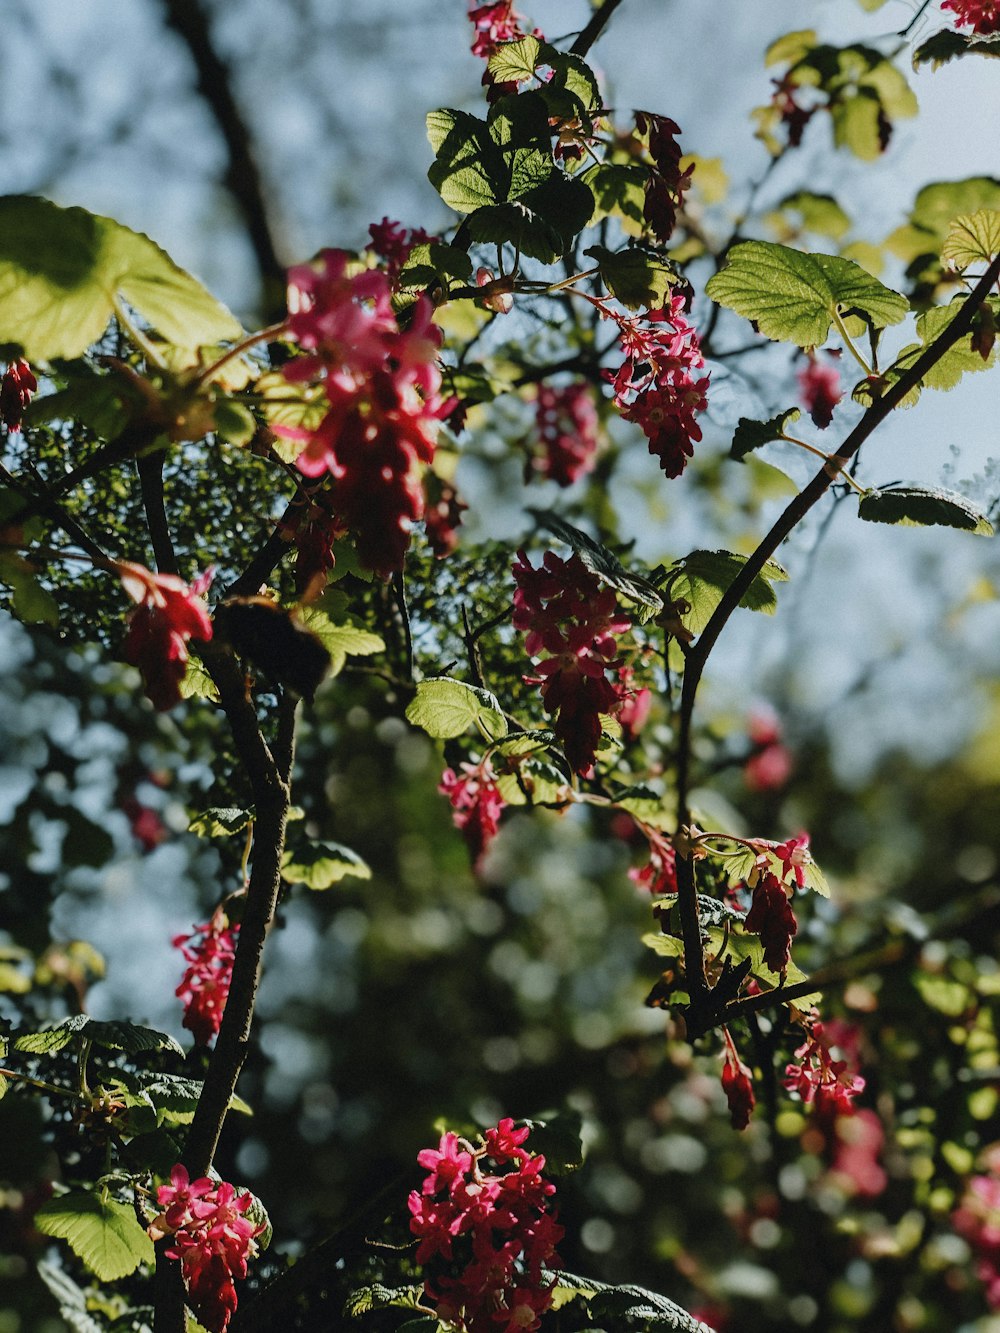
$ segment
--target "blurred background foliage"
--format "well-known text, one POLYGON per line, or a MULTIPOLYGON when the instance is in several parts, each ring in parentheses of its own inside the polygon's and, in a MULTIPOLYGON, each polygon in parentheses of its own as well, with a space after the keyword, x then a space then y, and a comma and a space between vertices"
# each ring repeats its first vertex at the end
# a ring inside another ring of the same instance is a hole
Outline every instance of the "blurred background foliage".
MULTIPOLYGON (((436 1120, 484 1125, 500 1116, 575 1110, 583 1118, 586 1165, 559 1183, 566 1267, 612 1281, 639 1281, 693 1308, 722 1332, 994 1333, 965 1243, 948 1219, 984 1148, 998 1136, 1000 697, 995 678, 998 563, 994 551, 953 534, 864 533, 866 558, 852 563, 856 524, 800 534, 787 555, 793 577, 774 622, 732 628, 709 688, 699 757, 732 830, 783 838, 805 827, 835 889, 805 910, 795 958, 806 969, 834 958, 867 959, 853 978, 824 995, 823 1015, 854 1027, 870 1134, 851 1157, 779 1090, 796 1038, 761 1021, 740 1046, 761 1067, 764 1094, 751 1128, 741 1136, 728 1128, 716 1039, 691 1050, 660 1012, 642 1004, 659 973, 642 944, 649 908, 626 871, 638 857, 603 811, 512 813, 476 878, 437 786, 444 763, 458 761, 401 721, 406 692, 393 670, 346 670, 305 711, 296 792, 308 833, 355 849, 373 869, 370 882, 346 879, 325 893, 288 893, 270 942, 255 1041, 240 1087, 254 1117, 231 1117, 216 1165, 267 1201, 277 1237, 262 1276, 346 1223, 361 1201, 414 1185, 416 1151, 433 1140, 436 1120), (781 721, 794 772, 778 790, 752 790, 746 772, 751 711, 766 697, 781 721)), ((423 179, 422 112, 472 99, 463 15, 439 5, 366 5, 363 18, 308 0, 280 7, 204 5, 264 186, 254 196, 238 152, 219 127, 217 90, 196 89, 197 40, 188 3, 134 4, 113 41, 91 13, 12 0, 0 162, 8 188, 79 202, 147 228, 243 312, 280 301, 280 266, 323 243, 362 245, 367 223, 385 212, 432 226, 403 179, 423 179), (134 183, 146 181, 173 234, 164 236, 134 183)), ((86 1008, 180 1030, 172 935, 205 918, 222 893, 237 887, 241 838, 207 842, 185 832, 191 812, 240 799, 219 777, 226 772, 226 732, 209 708, 162 718, 138 702, 137 678, 91 647, 84 586, 61 637, 5 623, 0 639, 0 1013, 22 1022, 86 1008)), ((650 563, 693 547, 740 546, 787 486, 780 472, 724 463, 710 438, 678 501, 626 455, 609 486, 573 494, 574 513, 610 530, 641 513, 636 551, 650 563)), ((464 464, 465 494, 496 502, 489 535, 473 527, 464 554, 478 556, 479 588, 425 557, 414 563, 410 590, 418 667, 434 675, 463 651, 459 637, 463 604, 480 621, 510 598, 508 551, 470 544, 492 534, 514 544, 531 526, 504 497, 521 464, 501 439, 477 438, 464 464), (455 641, 421 630, 431 611, 455 641)), ((54 1168, 36 1102, 9 1095, 0 1106, 0 1333, 61 1327, 35 1269, 48 1244, 29 1225, 54 1168)), ((303 1297, 303 1328, 339 1324, 333 1268, 315 1275, 303 1297)), ((790 4, 734 27, 734 52, 764 43, 801 19, 790 4)), ((489 683, 502 694, 523 668, 502 634, 484 643, 489 683)), ((979 502, 996 503, 996 474, 974 453, 936 458, 959 476, 976 471, 979 502)), ((217 549, 213 533, 199 530, 199 487, 215 483, 199 470, 183 518, 190 550, 217 549)), ((764 398, 788 392, 790 366, 771 366, 739 380, 764 398)), ((538 4, 536 18, 552 34, 579 26, 579 6, 538 4)), ((670 750, 667 725, 654 713, 643 743, 655 764, 670 750)), ((377 589, 352 590, 387 626, 394 615, 377 589)), ((717 439, 726 422, 726 371, 718 372, 717 439)), ((668 86, 653 109, 677 115, 668 86)), ((694 24, 690 5, 676 5, 679 26, 694 24)))

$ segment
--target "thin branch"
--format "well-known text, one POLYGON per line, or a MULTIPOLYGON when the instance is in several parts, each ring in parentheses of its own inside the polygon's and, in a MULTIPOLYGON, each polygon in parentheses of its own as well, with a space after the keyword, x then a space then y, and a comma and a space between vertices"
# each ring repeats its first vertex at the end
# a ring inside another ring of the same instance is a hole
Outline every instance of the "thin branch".
POLYGON ((570 54, 583 57, 587 55, 606 27, 614 13, 621 4, 623 0, 603 0, 603 2, 577 37, 570 48, 570 54))

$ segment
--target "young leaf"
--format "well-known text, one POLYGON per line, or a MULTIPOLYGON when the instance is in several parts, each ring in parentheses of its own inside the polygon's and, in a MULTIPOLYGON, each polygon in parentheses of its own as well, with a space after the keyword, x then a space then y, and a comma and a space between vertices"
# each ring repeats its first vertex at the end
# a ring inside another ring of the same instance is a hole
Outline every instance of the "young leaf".
POLYGON ((547 1117, 543 1120, 525 1122, 530 1128, 529 1144, 532 1155, 543 1154, 546 1160, 546 1174, 561 1175, 573 1172, 583 1165, 584 1151, 582 1141, 582 1115, 576 1111, 565 1111, 547 1117))
POLYGON ((385 643, 379 635, 351 624, 335 624, 325 612, 317 608, 307 608, 302 614, 301 619, 306 628, 315 634, 330 655, 329 675, 336 676, 343 668, 348 656, 370 655, 385 651, 385 643))
POLYGON ((955 216, 941 252, 941 259, 948 267, 961 271, 978 262, 988 262, 1000 252, 1000 209, 980 209, 975 214, 955 216))
MULTIPOLYGON (((684 617, 687 628, 697 635, 704 628, 724 593, 747 560, 735 552, 723 551, 694 551, 676 564, 679 574, 671 579, 670 588, 672 599, 681 598, 690 603, 691 609, 684 617)), ((773 614, 778 602, 772 583, 787 580, 788 575, 781 565, 769 559, 738 605, 743 608, 773 614)))
POLYGON ((649 177, 647 169, 637 164, 622 164, 605 162, 589 168, 582 176, 582 180, 592 192, 595 206, 591 221, 596 223, 611 215, 619 217, 627 234, 637 237, 643 233, 646 225, 644 217, 645 185, 649 177))
POLYGON ((669 266, 661 257, 635 247, 616 252, 599 245, 588 248, 584 253, 595 259, 600 268, 601 278, 611 295, 631 309, 648 309, 661 306, 670 287, 678 279, 669 266))
POLYGON ((352 1317, 357 1317, 371 1311, 393 1307, 401 1307, 405 1309, 422 1309, 421 1300, 423 1293, 423 1285, 415 1285, 390 1288, 378 1283, 374 1283, 369 1286, 352 1291, 345 1304, 344 1313, 352 1317))
POLYGON ((189 351, 205 344, 240 338, 241 324, 199 282, 181 269, 149 237, 79 208, 63 209, 46 200, 28 195, 0 198, 0 343, 19 345, 29 361, 46 362, 56 358, 75 359, 101 337, 112 315, 116 298, 126 302, 168 341, 189 351))
POLYGON ((233 836, 247 827, 253 817, 253 810, 232 807, 213 807, 192 818, 188 826, 188 831, 204 837, 212 837, 233 836))
POLYGON ((741 461, 750 453, 768 443, 784 438, 786 424, 794 424, 801 416, 801 409, 792 407, 765 422, 744 418, 739 418, 730 449, 730 457, 741 461))
POLYGON ((488 71, 496 82, 501 83, 522 82, 533 77, 535 68, 538 62, 541 44, 538 38, 530 35, 519 40, 500 44, 488 60, 488 71))
POLYGON ((471 726, 476 726, 492 740, 507 735, 507 725, 498 700, 489 690, 471 686, 450 677, 437 677, 418 683, 415 696, 406 709, 406 719, 435 739, 448 739, 463 735, 471 726))
POLYGON ((751 241, 735 246, 728 255, 725 267, 708 281, 705 291, 713 300, 756 323, 762 333, 771 339, 789 341, 803 347, 818 347, 826 341, 835 315, 841 311, 861 312, 878 328, 899 323, 910 310, 904 296, 886 287, 857 264, 838 256, 805 253, 774 243, 751 241))
POLYGON ((324 842, 311 842, 285 851, 281 868, 281 878, 291 884, 304 884, 312 890, 325 890, 346 877, 368 880, 372 875, 371 869, 359 855, 341 844, 324 842))
POLYGON ((992 536, 995 530, 989 519, 962 495, 941 489, 916 486, 894 486, 881 489, 868 490, 859 500, 859 517, 868 521, 911 526, 945 526, 957 528, 979 535, 992 536))
POLYGON ((34 1223, 37 1229, 47 1235, 66 1240, 83 1263, 103 1282, 114 1281, 130 1274, 142 1263, 153 1263, 155 1255, 153 1244, 143 1227, 139 1223, 132 1207, 102 1195, 75 1190, 46 1202, 35 1214, 34 1223))
POLYGON ((192 656, 188 660, 184 676, 180 683, 179 689, 182 698, 203 698, 212 703, 218 703, 221 697, 214 682, 202 663, 192 656))

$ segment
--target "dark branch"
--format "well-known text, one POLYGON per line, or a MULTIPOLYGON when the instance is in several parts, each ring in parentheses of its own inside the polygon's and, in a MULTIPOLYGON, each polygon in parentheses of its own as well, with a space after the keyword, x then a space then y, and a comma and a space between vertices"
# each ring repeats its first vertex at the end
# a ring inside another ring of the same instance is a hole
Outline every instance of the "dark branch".
POLYGON ((570 53, 582 57, 586 56, 605 28, 616 10, 623 0, 603 0, 603 2, 593 15, 585 27, 579 34, 570 48, 570 53))

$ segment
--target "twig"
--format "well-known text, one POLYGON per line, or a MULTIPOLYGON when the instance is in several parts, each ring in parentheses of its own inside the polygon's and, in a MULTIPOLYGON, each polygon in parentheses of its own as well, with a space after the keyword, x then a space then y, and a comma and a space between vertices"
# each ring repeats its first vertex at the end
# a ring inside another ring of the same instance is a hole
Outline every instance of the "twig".
POLYGON ((586 56, 605 28, 616 10, 623 0, 603 0, 602 4, 595 12, 570 47, 570 53, 581 57, 586 56))

